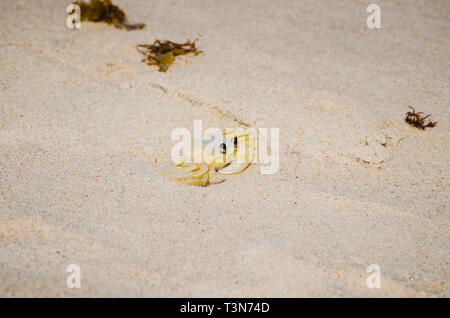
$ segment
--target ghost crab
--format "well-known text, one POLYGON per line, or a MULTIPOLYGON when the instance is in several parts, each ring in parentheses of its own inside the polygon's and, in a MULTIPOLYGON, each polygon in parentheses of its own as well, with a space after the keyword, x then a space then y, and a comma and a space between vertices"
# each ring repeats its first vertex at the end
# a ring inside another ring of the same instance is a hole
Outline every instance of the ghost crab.
POLYGON ((252 161, 254 153, 254 137, 250 130, 236 129, 226 129, 228 130, 211 133, 206 133, 203 139, 200 147, 193 147, 193 151, 201 154, 202 162, 194 163, 187 159, 161 169, 161 173, 180 185, 188 185, 205 186, 212 184, 220 183, 226 180, 221 175, 237 174, 245 170, 252 161))

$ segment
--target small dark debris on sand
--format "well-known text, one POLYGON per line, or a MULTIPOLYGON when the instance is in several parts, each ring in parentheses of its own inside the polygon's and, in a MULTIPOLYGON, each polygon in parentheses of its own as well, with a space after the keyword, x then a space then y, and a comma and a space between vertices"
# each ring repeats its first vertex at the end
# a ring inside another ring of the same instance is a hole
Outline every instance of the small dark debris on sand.
POLYGON ((427 121, 429 122, 425 122, 426 119, 432 115, 430 114, 423 116, 423 112, 418 112, 417 114, 415 110, 412 106, 407 106, 413 111, 409 111, 406 113, 405 122, 412 126, 417 128, 423 130, 428 127, 431 128, 435 127, 437 124, 437 122, 433 122, 430 120, 427 121))
POLYGON ((73 3, 80 6, 81 16, 81 21, 104 22, 108 24, 112 24, 116 27, 120 29, 124 27, 125 29, 130 30, 143 29, 146 25, 141 23, 135 24, 129 24, 127 20, 126 14, 119 7, 112 4, 110 0, 90 0, 90 3, 83 1, 78 1, 73 3))
POLYGON ((145 62, 149 65, 159 65, 159 72, 166 72, 167 70, 173 62, 175 57, 180 55, 184 55, 192 52, 195 56, 202 52, 198 51, 195 45, 196 40, 192 42, 188 41, 182 44, 169 41, 163 41, 157 40, 152 44, 148 45, 146 44, 142 44, 137 46, 138 51, 146 56, 143 62, 145 62))

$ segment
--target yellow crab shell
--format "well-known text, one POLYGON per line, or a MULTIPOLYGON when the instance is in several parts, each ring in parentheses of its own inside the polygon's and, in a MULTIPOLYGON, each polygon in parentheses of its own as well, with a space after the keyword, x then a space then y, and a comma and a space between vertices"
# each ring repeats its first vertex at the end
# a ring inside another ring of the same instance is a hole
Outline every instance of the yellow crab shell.
POLYGON ((191 163, 183 161, 161 169, 161 173, 171 179, 178 184, 205 186, 210 184, 223 182, 225 179, 218 174, 226 175, 239 173, 246 169, 252 161, 254 152, 254 138, 249 130, 228 130, 218 133, 206 134, 206 142, 204 139, 200 150, 194 147, 194 151, 201 151, 202 155, 202 163, 191 163))

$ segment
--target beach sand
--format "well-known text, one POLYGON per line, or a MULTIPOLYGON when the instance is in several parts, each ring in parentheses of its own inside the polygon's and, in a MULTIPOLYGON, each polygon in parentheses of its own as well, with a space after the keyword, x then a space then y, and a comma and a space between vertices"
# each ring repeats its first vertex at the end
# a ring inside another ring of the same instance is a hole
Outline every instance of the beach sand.
POLYGON ((272 0, 220 1, 182 0, 177 1, 115 0, 133 22, 147 23, 145 30, 128 32, 102 23, 83 22, 80 30, 70 30, 66 25, 68 0, 23 1, 1 0, 0 5, 0 297, 310 297, 450 297, 449 189, 450 1, 380 1, 382 29, 367 29, 366 1, 276 1, 272 0), (238 127, 240 122, 256 128, 280 128, 280 168, 276 174, 262 175, 257 164, 219 184, 206 187, 178 186, 158 173, 158 165, 170 160, 172 130, 180 126, 193 130, 193 120, 203 120, 203 127, 238 127), (178 57, 166 73, 144 64, 136 45, 166 39, 178 42, 197 39, 203 54, 178 57), (439 125, 421 132, 403 121, 409 105, 432 115, 439 125), (81 289, 66 287, 69 264, 81 266, 81 289), (367 288, 368 265, 380 266, 381 288, 367 288))

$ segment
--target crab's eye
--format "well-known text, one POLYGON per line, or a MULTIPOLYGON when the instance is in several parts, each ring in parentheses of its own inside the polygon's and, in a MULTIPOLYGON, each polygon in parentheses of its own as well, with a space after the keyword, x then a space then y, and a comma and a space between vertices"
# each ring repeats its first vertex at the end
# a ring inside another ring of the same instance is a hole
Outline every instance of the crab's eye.
POLYGON ((221 143, 219 147, 222 154, 225 154, 226 152, 226 147, 225 143, 221 143))
POLYGON ((238 144, 238 140, 237 137, 234 137, 233 142, 235 150, 236 149, 238 144))

